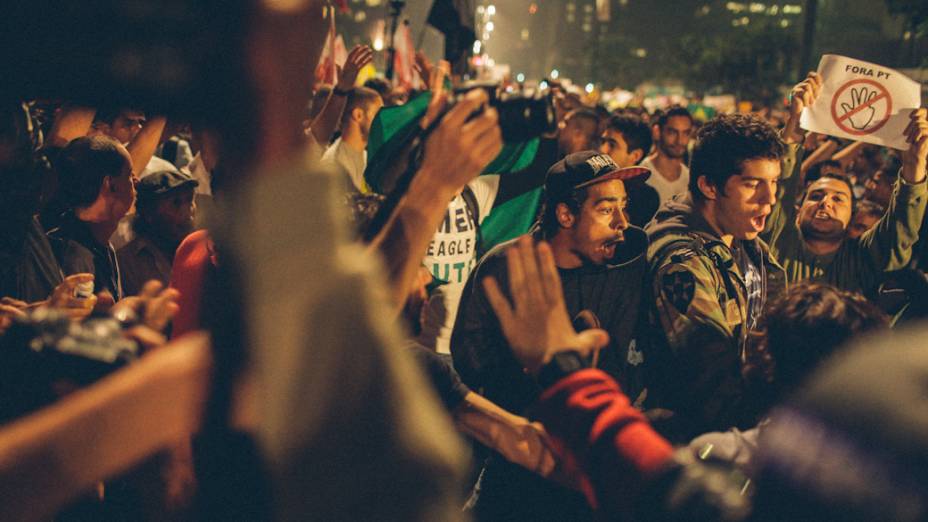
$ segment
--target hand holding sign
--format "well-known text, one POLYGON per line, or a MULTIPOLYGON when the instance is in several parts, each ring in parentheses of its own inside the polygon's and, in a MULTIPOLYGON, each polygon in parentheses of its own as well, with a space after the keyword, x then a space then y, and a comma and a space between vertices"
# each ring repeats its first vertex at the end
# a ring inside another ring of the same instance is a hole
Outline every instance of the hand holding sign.
POLYGON ((928 109, 922 108, 911 112, 909 125, 906 127, 905 136, 906 141, 912 145, 902 155, 903 166, 902 175, 907 182, 918 183, 924 180, 926 176, 926 167, 928 167, 928 109))
POLYGON ((920 85, 896 71, 874 64, 836 55, 823 55, 817 72, 823 81, 820 95, 811 105, 806 104, 801 116, 801 128, 830 135, 905 150, 909 145, 905 138, 904 131, 909 122, 909 112, 920 105, 920 85))
POLYGON ((789 116, 783 133, 786 143, 798 143, 803 141, 804 137, 799 130, 800 116, 804 108, 812 106, 819 94, 822 88, 822 78, 817 72, 810 72, 805 80, 796 85, 790 93, 790 105, 789 116))

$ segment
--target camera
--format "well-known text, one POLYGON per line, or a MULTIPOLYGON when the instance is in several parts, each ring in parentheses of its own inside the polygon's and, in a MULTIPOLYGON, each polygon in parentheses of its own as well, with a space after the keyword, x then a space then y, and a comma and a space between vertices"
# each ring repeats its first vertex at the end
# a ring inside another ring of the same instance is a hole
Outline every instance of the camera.
MULTIPOLYGON (((527 96, 519 93, 506 92, 494 83, 472 82, 455 89, 453 102, 457 102, 468 92, 475 89, 483 89, 488 94, 491 106, 497 109, 499 116, 499 123, 504 141, 508 143, 522 142, 555 131, 557 127, 557 122, 551 93, 531 95, 527 96)), ((449 109, 455 104, 451 102, 449 109)))
POLYGON ((63 392, 88 385, 138 359, 142 350, 136 342, 122 335, 122 323, 111 317, 96 317, 80 322, 74 322, 64 313, 48 308, 35 308, 23 318, 17 318, 0 340, 0 422, 13 419, 54 402, 63 392))

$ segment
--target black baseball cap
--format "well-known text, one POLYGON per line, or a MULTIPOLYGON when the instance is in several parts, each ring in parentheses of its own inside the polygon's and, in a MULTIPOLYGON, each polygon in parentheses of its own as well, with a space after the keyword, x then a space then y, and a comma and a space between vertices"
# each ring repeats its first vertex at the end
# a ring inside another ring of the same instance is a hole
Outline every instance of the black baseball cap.
POLYGON ((625 181, 633 179, 646 180, 650 175, 650 170, 643 167, 633 167, 621 168, 614 162, 610 156, 594 151, 582 151, 570 154, 556 163, 548 170, 545 183, 546 198, 550 201, 559 201, 572 196, 575 190, 598 183, 615 179, 619 179, 625 181))
POLYGON ((139 181, 136 187, 137 193, 137 197, 141 199, 156 197, 184 187, 194 187, 198 186, 198 181, 190 175, 182 172, 176 169, 158 171, 145 176, 139 181))

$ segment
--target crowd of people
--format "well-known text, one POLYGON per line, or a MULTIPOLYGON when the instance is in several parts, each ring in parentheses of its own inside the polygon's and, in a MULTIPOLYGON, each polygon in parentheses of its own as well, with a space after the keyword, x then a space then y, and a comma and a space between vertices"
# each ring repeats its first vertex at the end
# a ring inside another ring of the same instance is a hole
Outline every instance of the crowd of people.
POLYGON ((327 26, 318 8, 267 3, 256 10, 242 62, 255 110, 247 126, 160 113, 124 100, 92 108, 72 100, 4 100, 0 133, 0 419, 0 518, 7 520, 655 520, 928 520, 928 448, 923 383, 928 373, 923 318, 928 317, 928 239, 921 241, 928 199, 928 110, 906 108, 905 151, 805 132, 799 117, 818 98, 824 79, 813 71, 792 89, 785 107, 698 121, 681 105, 656 112, 588 106, 552 80, 548 95, 553 121, 525 143, 503 143, 507 117, 482 87, 463 92, 448 63, 416 59, 424 91, 400 92, 382 79, 357 81, 374 54, 366 45, 352 48, 333 85, 315 73, 327 26), (535 219, 530 229, 513 229, 508 241, 487 245, 481 229, 493 213, 517 203, 535 219), (529 155, 502 168, 499 160, 511 145, 529 155), (385 147, 387 120, 409 139, 385 147))

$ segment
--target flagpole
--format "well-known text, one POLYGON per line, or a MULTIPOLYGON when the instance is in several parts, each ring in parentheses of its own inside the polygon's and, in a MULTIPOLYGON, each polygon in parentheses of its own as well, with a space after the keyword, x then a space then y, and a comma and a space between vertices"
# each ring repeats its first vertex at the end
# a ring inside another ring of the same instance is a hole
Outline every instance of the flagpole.
POLYGON ((396 53, 395 42, 395 36, 398 26, 398 21, 402 11, 406 4, 406 0, 390 0, 390 16, 391 18, 389 35, 389 45, 387 51, 387 60, 385 76, 387 80, 392 82, 394 75, 394 71, 395 67, 394 62, 396 53))

